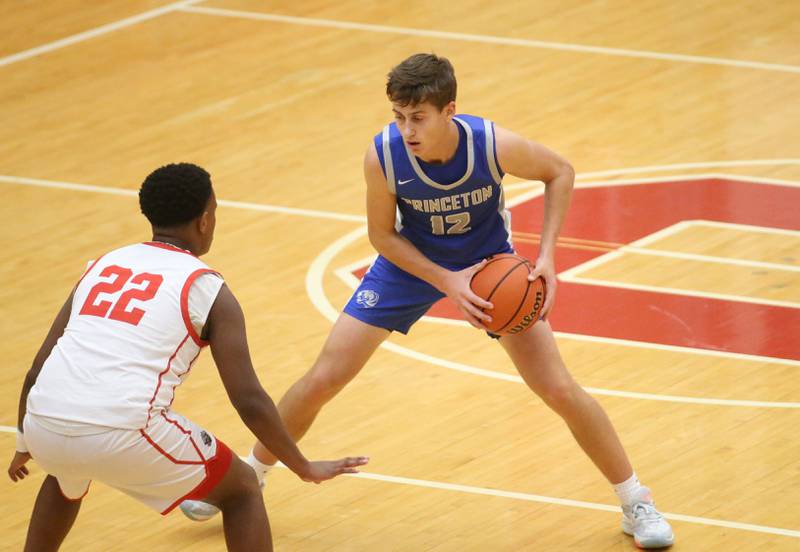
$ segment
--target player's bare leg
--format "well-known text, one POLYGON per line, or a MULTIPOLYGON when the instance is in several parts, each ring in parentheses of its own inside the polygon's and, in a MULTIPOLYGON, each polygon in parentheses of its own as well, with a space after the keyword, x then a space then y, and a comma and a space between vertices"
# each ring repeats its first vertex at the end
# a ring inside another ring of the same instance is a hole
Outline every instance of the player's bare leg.
POLYGON ((633 470, 616 432, 607 415, 598 402, 576 383, 567 370, 560 355, 549 323, 542 321, 523 334, 503 337, 499 340, 516 366, 524 381, 546 404, 563 418, 577 442, 613 486, 622 503, 624 532, 633 536, 637 545, 643 548, 658 548, 671 545, 675 539, 670 525, 655 508, 649 489, 641 485, 633 470))
MULTIPOLYGON (((369 325, 342 312, 334 325, 317 359, 309 371, 293 384, 279 402, 278 407, 281 417, 290 435, 297 441, 305 435, 323 406, 337 394, 358 374, 377 348, 391 333, 387 330, 369 325)), ((253 454, 261 464, 273 465, 277 460, 262 443, 255 443, 253 454)))
POLYGON ((55 477, 48 475, 43 482, 36 500, 30 522, 24 552, 46 552, 57 551, 73 525, 81 505, 81 500, 69 500, 62 494, 57 481, 55 477))
POLYGON ((273 548, 269 523, 261 492, 252 469, 234 455, 230 468, 221 481, 204 500, 214 505, 222 511, 224 531, 228 552, 271 552, 273 548))
POLYGON ((612 484, 624 481, 633 474, 633 470, 615 430, 605 412, 596 400, 578 385, 567 370, 562 360, 549 324, 543 321, 537 323, 528 331, 522 334, 503 337, 499 340, 513 361, 524 381, 546 404, 563 418, 579 444, 589 457, 612 484))

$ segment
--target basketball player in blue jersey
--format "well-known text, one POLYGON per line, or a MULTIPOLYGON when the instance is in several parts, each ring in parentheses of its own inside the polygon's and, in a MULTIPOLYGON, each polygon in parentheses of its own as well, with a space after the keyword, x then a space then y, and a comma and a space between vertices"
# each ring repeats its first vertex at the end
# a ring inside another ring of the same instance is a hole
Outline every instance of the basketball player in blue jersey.
MULTIPOLYGON (((544 277, 548 291, 541 321, 524 333, 498 338, 527 385, 564 420, 582 448, 613 486, 622 503, 622 528, 642 548, 668 547, 674 540, 672 528, 654 506, 649 489, 640 484, 613 427, 601 406, 572 379, 561 358, 546 314, 553 308, 557 286, 554 258, 557 237, 569 204, 575 174, 569 163, 550 150, 477 116, 456 115, 456 80, 449 60, 429 54, 417 54, 403 61, 389 73, 386 91, 396 120, 376 136, 366 152, 364 169, 367 186, 367 210, 370 241, 380 254, 336 322, 316 362, 308 372, 290 388, 280 402, 279 411, 291 435, 297 440, 304 435, 321 409, 359 372, 376 349, 394 331, 405 333, 438 300, 447 295, 472 325, 485 330, 483 323, 490 320, 491 304, 472 293, 469 280, 490 255, 511 252, 509 215, 504 208, 501 181, 504 173, 545 183, 545 207, 540 251, 530 278, 544 277)), ((261 479, 277 458, 258 442, 247 460, 261 479)), ((194 518, 212 515, 215 508, 196 501, 181 506, 194 518)))

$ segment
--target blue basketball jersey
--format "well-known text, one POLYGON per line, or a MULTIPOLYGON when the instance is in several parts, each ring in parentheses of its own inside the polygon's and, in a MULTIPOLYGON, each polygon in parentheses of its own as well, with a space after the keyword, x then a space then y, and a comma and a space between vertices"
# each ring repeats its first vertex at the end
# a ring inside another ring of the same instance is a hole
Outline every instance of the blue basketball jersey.
POLYGON ((418 158, 408 149, 395 123, 388 124, 374 139, 377 151, 390 192, 396 195, 398 212, 398 231, 431 260, 444 265, 466 265, 478 262, 491 255, 510 250, 510 214, 505 208, 501 184, 503 174, 496 159, 493 123, 489 120, 469 115, 457 115, 454 120, 459 130, 459 139, 456 155, 445 164, 429 164, 418 158))

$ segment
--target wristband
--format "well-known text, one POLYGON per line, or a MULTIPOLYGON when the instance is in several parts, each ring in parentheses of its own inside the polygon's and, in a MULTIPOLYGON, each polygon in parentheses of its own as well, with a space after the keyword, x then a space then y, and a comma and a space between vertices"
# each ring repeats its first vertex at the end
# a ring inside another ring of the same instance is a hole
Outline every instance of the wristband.
POLYGON ((25 442, 24 433, 17 428, 16 437, 16 451, 22 453, 27 453, 29 452, 25 442))

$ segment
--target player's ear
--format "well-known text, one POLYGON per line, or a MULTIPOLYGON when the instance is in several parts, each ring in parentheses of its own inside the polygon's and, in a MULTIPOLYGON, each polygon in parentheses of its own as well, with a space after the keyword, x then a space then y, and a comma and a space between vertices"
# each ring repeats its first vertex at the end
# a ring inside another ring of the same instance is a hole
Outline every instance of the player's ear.
POLYGON ((205 235, 208 233, 210 226, 210 214, 208 210, 204 210, 202 214, 197 220, 197 227, 201 235, 205 235))
POLYGON ((448 118, 452 118, 455 115, 456 111, 456 106, 455 101, 450 101, 449 103, 445 105, 442 111, 448 118))

